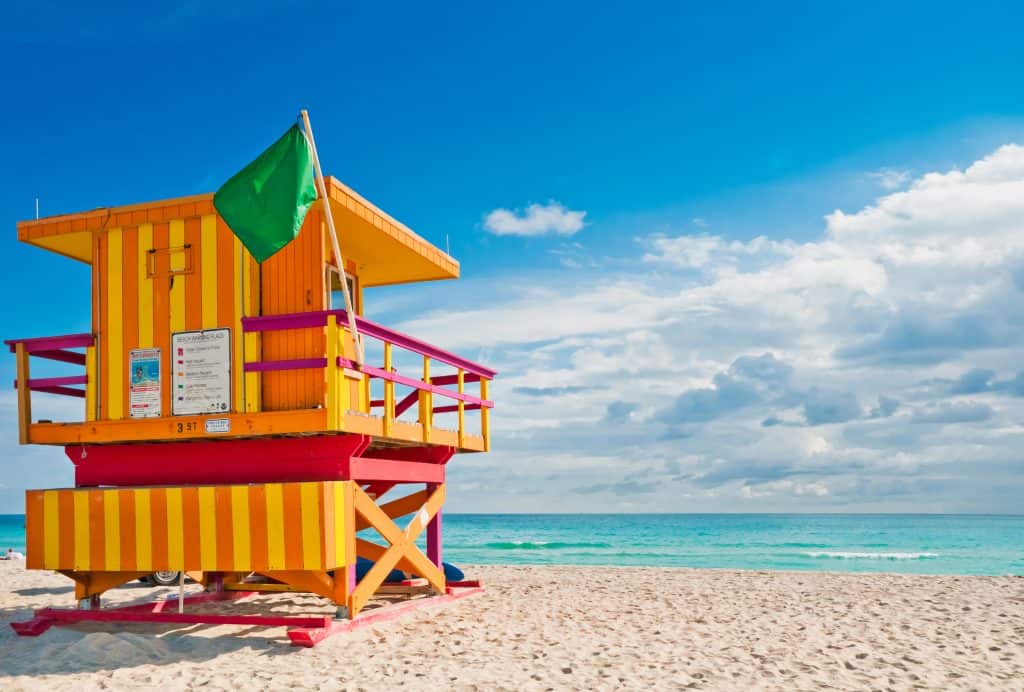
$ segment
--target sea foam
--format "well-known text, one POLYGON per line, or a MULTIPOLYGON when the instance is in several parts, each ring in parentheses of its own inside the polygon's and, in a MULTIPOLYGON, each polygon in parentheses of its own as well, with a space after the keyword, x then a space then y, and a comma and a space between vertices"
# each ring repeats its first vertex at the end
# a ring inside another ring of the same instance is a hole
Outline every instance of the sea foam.
POLYGON ((935 558, 940 557, 940 553, 926 552, 862 552, 840 551, 820 551, 803 553, 803 555, 813 558, 852 559, 900 560, 914 560, 935 558))

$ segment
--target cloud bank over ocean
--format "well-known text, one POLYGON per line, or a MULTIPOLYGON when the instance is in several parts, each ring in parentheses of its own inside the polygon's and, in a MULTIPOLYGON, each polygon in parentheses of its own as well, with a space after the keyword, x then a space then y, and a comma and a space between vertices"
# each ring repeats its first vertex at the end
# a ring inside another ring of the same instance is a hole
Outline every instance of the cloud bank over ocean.
MULTIPOLYGON (((772 228, 751 239, 728 238, 702 226, 699 233, 632 233, 637 239, 636 257, 591 263, 553 280, 511 275, 495 279, 495 299, 487 304, 431 313, 400 325, 400 329, 464 352, 484 354, 503 374, 495 386, 494 451, 490 458, 468 459, 452 472, 452 481, 473 492, 456 492, 461 510, 486 510, 491 497, 503 496, 507 507, 525 511, 683 511, 834 510, 1011 512, 1020 510, 1024 397, 1024 148, 1007 144, 963 169, 887 177, 882 196, 860 210, 828 213, 820 236, 807 242, 772 238, 772 228)), ((585 231, 575 237, 586 248, 585 231)))

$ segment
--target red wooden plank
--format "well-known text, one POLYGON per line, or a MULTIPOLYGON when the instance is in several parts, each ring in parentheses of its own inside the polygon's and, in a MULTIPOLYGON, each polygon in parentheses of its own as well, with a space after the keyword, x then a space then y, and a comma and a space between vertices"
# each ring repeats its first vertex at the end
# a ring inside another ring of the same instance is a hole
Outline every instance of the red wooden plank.
POLYGON ((349 479, 348 459, 363 452, 370 443, 370 438, 362 435, 344 434, 297 438, 205 440, 189 442, 170 442, 142 446, 135 444, 89 445, 84 449, 79 445, 65 447, 66 454, 75 465, 76 486, 111 486, 282 482, 349 479))
POLYGON ((445 467, 441 464, 426 463, 419 461, 402 461, 396 460, 353 457, 349 462, 349 477, 354 480, 362 482, 375 481, 385 481, 398 483, 409 482, 443 483, 445 475, 444 471, 445 467))

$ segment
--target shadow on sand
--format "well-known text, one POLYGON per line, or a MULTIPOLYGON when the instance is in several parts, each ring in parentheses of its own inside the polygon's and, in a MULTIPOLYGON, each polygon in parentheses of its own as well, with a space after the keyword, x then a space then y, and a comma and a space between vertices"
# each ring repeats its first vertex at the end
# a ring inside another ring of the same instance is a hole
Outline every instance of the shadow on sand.
MULTIPOLYGON (((297 655, 302 649, 291 646, 284 628, 146 623, 87 623, 52 627, 38 637, 21 637, 15 634, 8 623, 32 619, 34 609, 48 606, 71 607, 66 597, 72 588, 41 587, 19 590, 19 594, 31 596, 64 595, 55 602, 42 598, 30 608, 0 608, 0 653, 5 675, 68 675, 149 665, 162 665, 183 662, 204 662, 242 649, 257 650, 261 656, 297 655)), ((196 608, 206 612, 261 615, 324 615, 334 610, 325 601, 306 594, 275 594, 244 600, 201 605, 196 608)), ((138 598, 118 599, 116 605, 144 603, 164 598, 170 592, 134 583, 114 590, 140 592, 138 598)))

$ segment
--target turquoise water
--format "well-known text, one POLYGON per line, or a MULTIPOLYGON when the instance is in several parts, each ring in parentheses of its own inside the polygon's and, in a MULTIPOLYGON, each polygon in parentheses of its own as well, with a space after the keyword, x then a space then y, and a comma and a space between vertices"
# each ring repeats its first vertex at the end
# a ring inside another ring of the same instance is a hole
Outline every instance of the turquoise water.
MULTIPOLYGON (((1024 516, 936 515, 739 515, 735 514, 633 515, 449 515, 444 516, 445 560, 457 564, 550 564, 613 565, 957 574, 1024 574, 1024 516)), ((0 515, 0 550, 24 548, 24 515, 0 515)))

